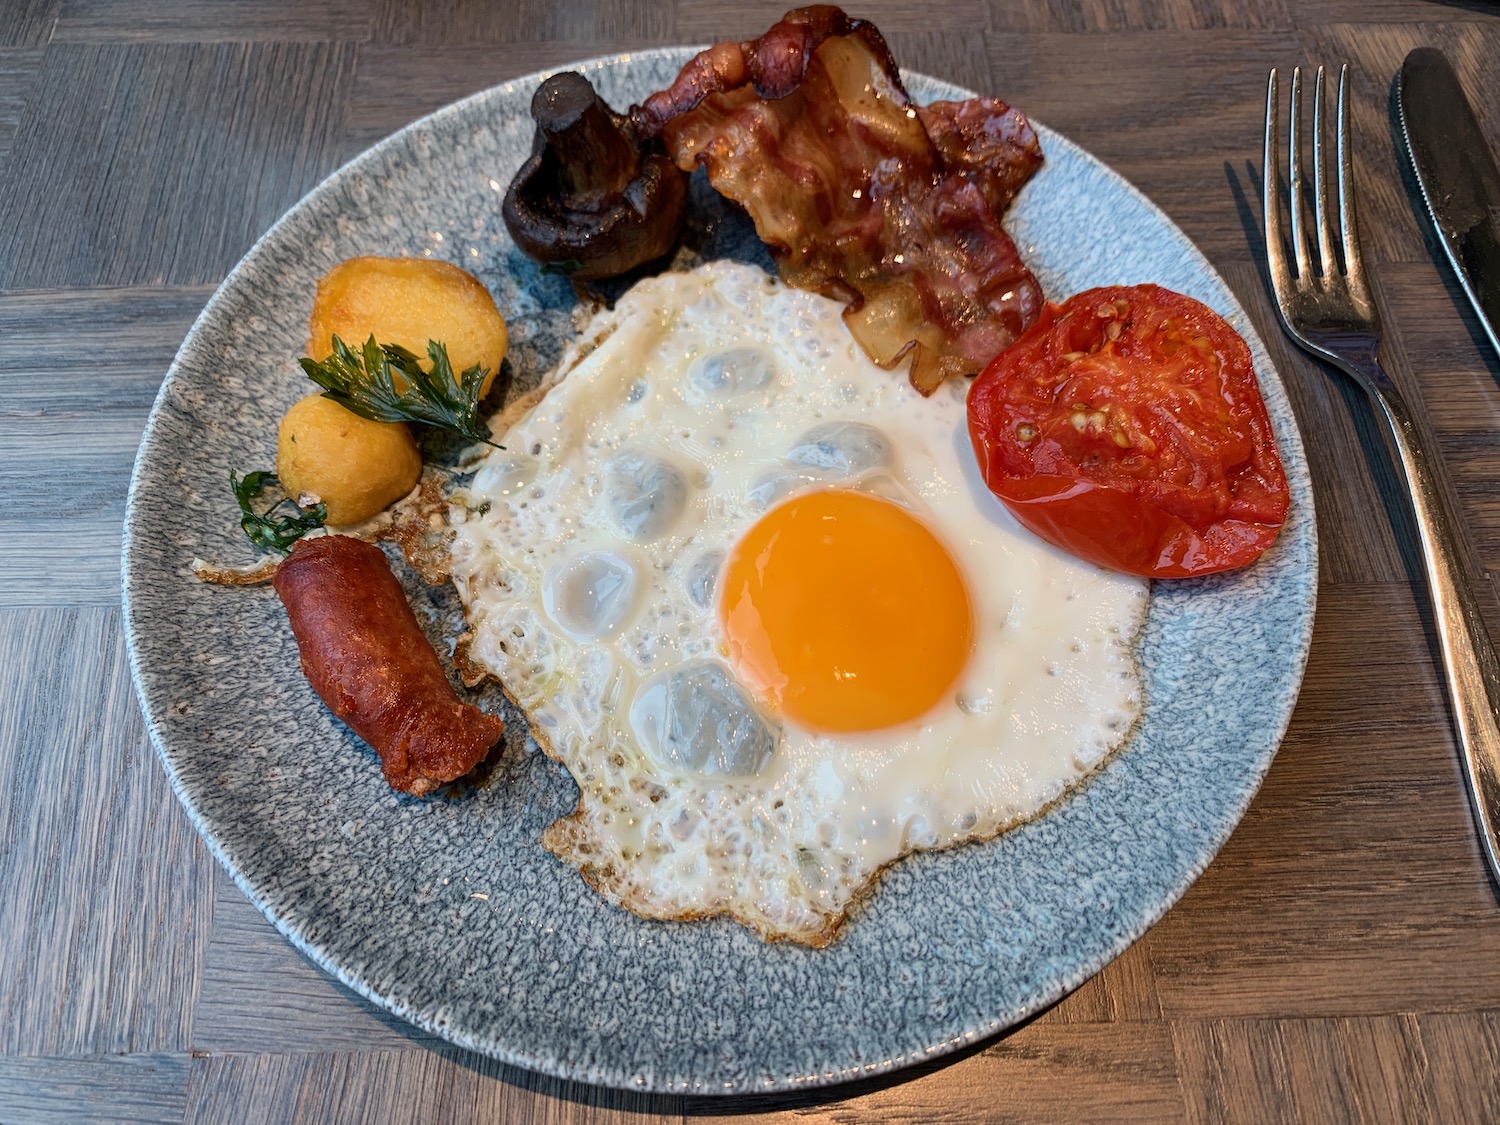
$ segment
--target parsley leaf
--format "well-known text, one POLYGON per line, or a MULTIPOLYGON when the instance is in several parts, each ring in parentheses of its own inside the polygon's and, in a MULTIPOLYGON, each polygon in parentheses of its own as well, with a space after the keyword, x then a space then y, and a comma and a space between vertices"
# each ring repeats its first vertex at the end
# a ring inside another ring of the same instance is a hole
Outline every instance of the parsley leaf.
POLYGON ((253 544, 263 550, 286 553, 301 535, 324 525, 326 518, 326 505, 320 502, 310 508, 303 508, 286 496, 260 511, 255 510, 255 501, 265 489, 280 488, 279 478, 271 471, 251 471, 241 480, 232 469, 230 475, 231 486, 242 513, 241 528, 253 544))
POLYGON ((334 353, 320 363, 304 357, 298 362, 311 380, 324 389, 324 395, 361 417, 384 422, 417 422, 448 430, 468 440, 498 447, 478 419, 478 402, 487 371, 477 363, 455 378, 444 344, 429 340, 430 368, 424 370, 415 354, 397 345, 377 343, 373 334, 358 353, 336 336, 332 338, 334 353))

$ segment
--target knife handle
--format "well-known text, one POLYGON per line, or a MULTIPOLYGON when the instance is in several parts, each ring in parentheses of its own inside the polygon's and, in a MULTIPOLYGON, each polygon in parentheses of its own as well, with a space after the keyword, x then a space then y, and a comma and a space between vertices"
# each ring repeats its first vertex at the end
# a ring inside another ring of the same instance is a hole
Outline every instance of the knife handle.
POLYGON ((1404 400, 1377 361, 1374 371, 1350 371, 1371 391, 1391 431, 1415 516, 1447 681, 1475 822, 1492 877, 1500 884, 1500 746, 1500 664, 1471 586, 1471 574, 1448 500, 1404 400))

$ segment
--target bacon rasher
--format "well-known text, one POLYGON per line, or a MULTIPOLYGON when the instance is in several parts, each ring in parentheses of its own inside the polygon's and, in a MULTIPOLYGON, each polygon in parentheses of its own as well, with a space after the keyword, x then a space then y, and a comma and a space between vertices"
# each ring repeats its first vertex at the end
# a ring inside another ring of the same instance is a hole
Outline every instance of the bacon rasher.
POLYGON ((792 10, 757 41, 718 44, 690 60, 670 87, 631 109, 632 124, 642 138, 660 137, 679 168, 704 167, 714 187, 748 211, 787 283, 844 301, 850 331, 875 362, 890 369, 910 354, 912 384, 928 395, 950 375, 974 375, 1033 321, 1043 305, 1040 288, 999 218, 1043 160, 1036 135, 1023 115, 997 100, 985 98, 918 106, 909 98, 883 38, 875 27, 830 5, 792 10))

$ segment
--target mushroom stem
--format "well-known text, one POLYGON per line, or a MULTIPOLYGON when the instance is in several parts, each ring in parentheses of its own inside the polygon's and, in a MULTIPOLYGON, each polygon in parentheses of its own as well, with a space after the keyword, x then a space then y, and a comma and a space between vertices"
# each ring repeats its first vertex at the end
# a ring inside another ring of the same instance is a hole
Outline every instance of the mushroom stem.
POLYGON ((572 211, 601 212, 611 205, 640 173, 639 155, 609 109, 584 76, 575 72, 564 72, 551 77, 536 91, 531 104, 531 113, 557 160, 558 184, 562 205, 572 211))

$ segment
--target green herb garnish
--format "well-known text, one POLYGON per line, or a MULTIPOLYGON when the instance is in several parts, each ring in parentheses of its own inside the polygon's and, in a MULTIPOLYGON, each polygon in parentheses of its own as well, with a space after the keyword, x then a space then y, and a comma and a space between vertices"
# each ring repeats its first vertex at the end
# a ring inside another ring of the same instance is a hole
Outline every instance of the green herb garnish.
POLYGON ((267 488, 281 488, 276 474, 268 471, 252 471, 240 480, 231 469, 230 480, 235 497, 242 511, 241 527, 252 543, 263 550, 285 553, 304 534, 324 525, 326 518, 326 505, 321 502, 304 509, 286 495, 262 511, 256 512, 254 502, 267 488))
POLYGON ((574 273, 583 268, 584 263, 575 257, 563 260, 544 262, 541 266, 541 272, 545 274, 569 277, 574 273))
POLYGON ((324 389, 324 395, 361 417, 384 422, 417 422, 448 430, 468 440, 497 446, 477 418, 480 392, 488 372, 479 365, 471 366, 456 381, 444 344, 429 340, 430 369, 424 370, 415 354, 395 344, 378 344, 372 334, 359 354, 347 346, 337 335, 332 338, 333 354, 320 363, 304 357, 298 361, 310 379, 324 389))

